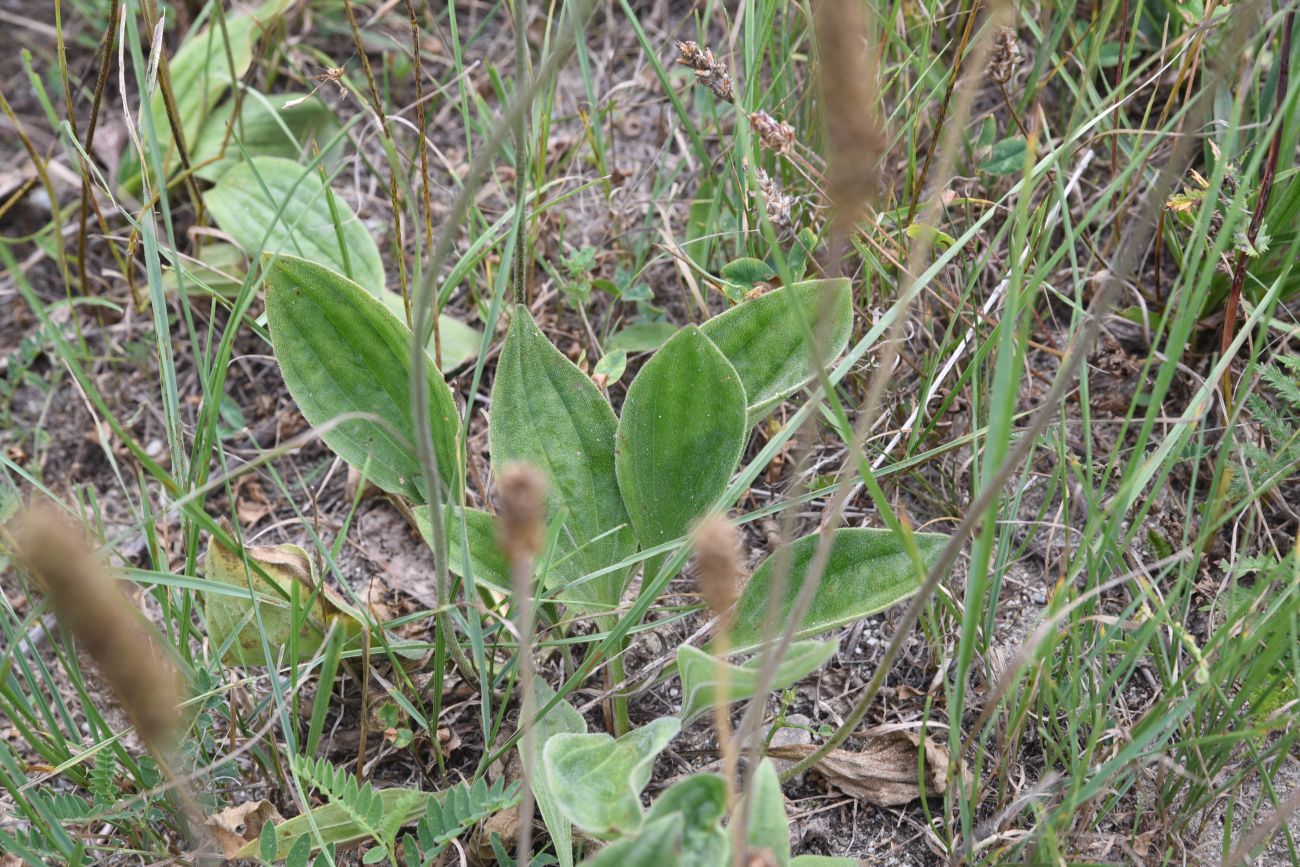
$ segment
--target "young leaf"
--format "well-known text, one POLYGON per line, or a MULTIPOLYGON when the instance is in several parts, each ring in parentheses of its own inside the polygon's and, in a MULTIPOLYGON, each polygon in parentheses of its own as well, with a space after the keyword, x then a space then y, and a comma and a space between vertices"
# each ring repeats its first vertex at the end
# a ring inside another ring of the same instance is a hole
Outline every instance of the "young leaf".
POLYGON ((678 331, 677 326, 667 322, 656 321, 631 324, 606 341, 604 347, 607 353, 622 350, 630 354, 656 351, 678 331))
POLYGON ((306 146, 314 139, 323 149, 338 125, 333 112, 318 96, 308 96, 285 109, 286 93, 271 97, 246 89, 240 102, 239 117, 232 122, 236 100, 228 100, 203 120, 196 139, 190 144, 190 161, 196 168, 195 174, 205 180, 216 181, 230 169, 245 160, 245 153, 252 158, 271 156, 295 160, 310 155, 306 146))
POLYGON ((752 850, 765 850, 771 854, 779 867, 788 867, 790 860, 789 828, 784 799, 776 770, 770 759, 764 759, 757 768, 751 788, 746 797, 750 799, 747 844, 752 850))
POLYGON ((262 830, 259 836, 259 844, 260 854, 263 861, 270 863, 274 861, 278 851, 276 828, 274 822, 266 822, 263 826, 262 830))
POLYGON ((804 340, 803 332, 789 305, 793 300, 824 344, 824 360, 830 362, 844 351, 852 330, 852 300, 849 280, 841 278, 798 283, 743 303, 707 321, 700 328, 735 367, 747 395, 749 422, 754 423, 772 408, 811 380, 816 374, 812 355, 804 340), (826 317, 820 332, 817 325, 824 309, 826 317))
MULTIPOLYGON (((920 583, 901 539, 887 529, 843 528, 835 530, 826 568, 812 602, 794 637, 811 637, 878 612, 912 595, 920 583)), ((758 567, 741 593, 734 612, 730 651, 736 653, 752 652, 770 638, 763 632, 772 605, 779 606, 776 623, 783 627, 807 574, 822 533, 815 533, 793 542, 787 552, 775 552, 758 567), (789 563, 789 577, 783 599, 774 599, 777 564, 784 559, 789 563)), ((912 534, 924 566, 931 566, 948 538, 940 534, 916 533, 912 534)))
MULTIPOLYGON (((422 472, 415 450, 410 391, 410 332, 379 302, 358 285, 325 267, 283 254, 275 259, 267 274, 267 316, 274 349, 286 384, 306 419, 313 426, 323 426, 345 413, 370 413, 376 418, 354 418, 337 424, 321 434, 325 443, 382 489, 424 503, 422 472)), ((450 390, 430 359, 426 376, 436 455, 442 481, 457 490, 460 477, 458 454, 459 419, 450 390)))
POLYGON ((721 822, 726 813, 727 799, 726 785, 722 778, 714 774, 696 773, 671 786, 656 799, 647 817, 647 827, 664 817, 679 814, 683 817, 683 835, 680 855, 674 863, 686 867, 714 867, 730 864, 730 836, 721 827, 721 822))
POLYGON ((276 157, 260 157, 238 164, 225 173, 218 184, 203 196, 216 224, 249 254, 282 253, 299 256, 351 278, 370 294, 377 295, 384 286, 384 271, 378 248, 366 228, 341 198, 333 197, 340 229, 337 233, 327 198, 329 194, 318 172, 293 160, 276 157))
POLYGON ((663 867, 667 865, 676 865, 681 852, 684 829, 684 816, 680 813, 673 813, 646 825, 639 835, 613 843, 583 862, 583 867, 663 867))
MULTIPOLYGON (((648 361, 629 387, 618 428, 616 450, 617 479, 627 511, 643 548, 650 548, 683 536, 693 521, 713 505, 725 490, 743 450, 747 433, 745 392, 735 368, 701 330, 692 326, 679 331, 648 361)), ((663 554, 646 562, 644 575, 653 577, 662 561, 663 554)))
MULTIPOLYGON (((757 684, 761 659, 756 657, 740 665, 721 663, 713 656, 689 645, 680 647, 677 654, 678 670, 682 681, 683 705, 680 715, 684 725, 711 709, 719 698, 718 665, 726 667, 726 700, 728 704, 752 697, 757 684)), ((789 686, 816 670, 834 655, 838 647, 837 642, 804 641, 793 643, 779 665, 770 689, 779 690, 789 686)))
POLYGON ((595 836, 606 837, 635 832, 641 827, 642 809, 639 794, 650 779, 654 758, 680 730, 680 722, 674 717, 662 717, 615 740, 605 733, 580 734, 562 733, 553 735, 542 750, 547 786, 560 811, 572 824, 595 836))
MULTIPOLYGON (((542 760, 542 750, 552 737, 562 734, 586 734, 586 721, 567 701, 561 700, 533 727, 534 741, 532 788, 539 812, 549 833, 560 867, 573 867, 572 825, 557 806, 556 799, 549 786, 542 760)), ((554 697, 555 693, 544 681, 539 678, 534 680, 534 707, 541 709, 554 697)))
MULTIPOLYGON (((513 462, 525 462, 539 469, 546 478, 549 516, 564 508, 568 510, 568 524, 561 533, 558 556, 573 552, 573 570, 585 575, 622 560, 635 551, 635 541, 615 475, 614 439, 618 424, 613 411, 597 387, 542 334, 525 307, 518 306, 497 364, 488 429, 492 465, 497 471, 513 462)), ((626 583, 627 571, 619 570, 561 592, 560 599, 594 613, 604 613, 616 608, 626 583)))
POLYGON ((721 276, 728 281, 742 286, 746 288, 752 288, 755 283, 771 280, 778 275, 771 265, 761 260, 752 258, 741 258, 732 261, 723 266, 721 270, 721 276))

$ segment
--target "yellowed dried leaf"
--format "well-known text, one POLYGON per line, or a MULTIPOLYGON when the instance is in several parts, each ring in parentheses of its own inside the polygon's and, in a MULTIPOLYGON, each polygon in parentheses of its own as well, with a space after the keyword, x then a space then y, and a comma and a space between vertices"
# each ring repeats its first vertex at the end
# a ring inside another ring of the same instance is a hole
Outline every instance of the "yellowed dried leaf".
POLYGON ((233 859, 246 844, 258 838, 266 822, 278 823, 283 820, 274 806, 265 800, 247 802, 230 807, 211 817, 204 824, 220 846, 224 858, 233 859))
MULTIPOLYGON (((922 742, 919 735, 909 731, 887 730, 868 734, 868 744, 861 752, 834 749, 814 766, 831 786, 851 797, 881 806, 896 806, 908 803, 921 797, 920 770, 918 751, 922 742)), ((940 795, 945 791, 949 760, 948 751, 927 737, 924 741, 925 769, 925 793, 927 797, 940 795)), ((813 753, 817 747, 803 743, 771 748, 767 754, 774 758, 798 761, 813 753)))

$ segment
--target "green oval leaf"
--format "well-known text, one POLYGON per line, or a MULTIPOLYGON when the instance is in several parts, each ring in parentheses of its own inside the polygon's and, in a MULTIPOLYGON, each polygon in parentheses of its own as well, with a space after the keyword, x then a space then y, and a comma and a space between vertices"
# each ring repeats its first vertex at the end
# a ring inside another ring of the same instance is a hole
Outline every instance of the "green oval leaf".
MULTIPOLYGON (((889 529, 843 528, 835 530, 824 574, 808 611, 794 635, 796 639, 811 637, 886 609, 916 592, 920 583, 901 540, 889 529)), ((808 569, 823 533, 814 533, 793 542, 783 556, 771 555, 758 567, 741 593, 733 617, 730 653, 753 652, 770 638, 763 633, 771 606, 778 605, 777 627, 783 627, 808 574, 808 569), (789 563, 789 577, 783 598, 775 600, 776 566, 784 557, 789 563)), ((916 533, 912 537, 919 550, 923 565, 928 569, 935 562, 948 538, 942 534, 916 533)))
MULTIPOLYGON (((420 463, 415 452, 410 389, 410 332, 377 300, 353 282, 320 265, 283 254, 270 264, 267 274, 267 316, 274 350, 288 389, 310 425, 323 426, 345 413, 369 413, 377 418, 348 419, 322 432, 322 440, 348 463, 364 471, 380 489, 425 503, 420 463)), ((458 490, 460 476, 458 454, 459 419, 450 390, 430 358, 425 368, 436 455, 443 482, 458 490)))
MULTIPOLYGON (((635 551, 635 541, 615 474, 615 433, 619 426, 612 408, 596 386, 541 333, 526 308, 518 306, 497 364, 488 429, 492 465, 498 470, 512 462, 525 462, 537 468, 547 480, 548 517, 567 508, 568 521, 561 533, 557 553, 561 558, 572 551, 572 567, 566 570, 589 574, 626 558, 635 551)), ((561 591, 560 599, 594 613, 606 613, 618 606, 629 571, 619 570, 561 591)))
POLYGON ((791 857, 789 838, 789 827, 784 797, 776 770, 771 760, 764 758, 756 770, 751 788, 747 795, 751 803, 748 810, 749 822, 746 828, 747 836, 746 841, 751 850, 765 850, 771 854, 779 867, 788 867, 791 857))
POLYGON ((236 100, 228 100, 203 120, 196 140, 190 144, 190 162, 197 167, 194 174, 206 180, 216 181, 230 169, 249 158, 270 156, 296 160, 309 153, 308 146, 314 139, 323 150, 338 124, 333 113, 323 100, 313 95, 278 94, 270 97, 247 88, 243 94, 237 120, 231 125, 236 100))
POLYGON ((615 740, 605 733, 580 734, 560 733, 551 737, 542 751, 547 783, 559 809, 571 823, 593 835, 607 837, 635 832, 641 827, 642 815, 640 793, 649 781, 654 759, 680 730, 680 721, 674 717, 662 717, 615 740))
MULTIPOLYGON (((692 326, 679 331, 649 360, 629 387, 618 428, 616 450, 617 479, 627 511, 642 547, 650 548, 683 536, 693 521, 714 505, 724 491, 738 463, 747 435, 745 391, 734 367, 701 330, 692 326)), ((663 554, 646 562, 644 575, 654 576, 663 554)))
MULTIPOLYGON (((538 810, 549 833, 560 867, 573 867, 572 825, 557 806, 556 798, 549 787, 542 759, 542 751, 551 738, 560 734, 586 734, 587 728, 582 715, 562 698, 533 728, 534 744, 531 783, 538 810)), ((556 695, 550 686, 539 678, 534 680, 534 707, 541 709, 556 695)))
POLYGON ((666 321, 633 323, 611 337, 604 345, 607 354, 622 350, 630 354, 656 351, 677 332, 678 327, 666 321))
POLYGON ((584 867, 662 867, 666 865, 676 865, 682 850, 682 844, 684 819, 681 813, 675 813, 648 824, 642 833, 635 837, 624 839, 607 846, 583 863, 584 867))
POLYGON ((829 362, 845 350, 852 330, 852 304, 850 284, 846 277, 798 283, 743 303, 707 321, 699 328, 721 351, 736 369, 747 395, 750 424, 755 422, 776 405, 813 379, 816 374, 812 355, 805 343, 803 333, 789 305, 793 300, 816 332, 823 306, 827 317, 824 328, 825 360, 829 362))
MULTIPOLYGON (((687 645, 678 649, 677 663, 682 682, 683 706, 680 715, 684 724, 688 724, 700 715, 711 709, 717 701, 722 700, 728 704, 752 697, 757 686, 761 659, 757 657, 738 665, 719 661, 716 657, 697 648, 687 645)), ((780 662, 770 689, 776 690, 784 689, 816 670, 832 657, 838 648, 837 642, 804 641, 793 643, 780 662)))
MULTIPOLYGON (((509 565, 497 542, 495 517, 478 509, 449 507, 443 522, 447 537, 447 557, 449 571, 463 578, 466 574, 464 550, 468 550, 469 564, 473 570, 475 585, 480 587, 485 585, 502 594, 512 593, 509 565)), ((417 506, 412 510, 418 530, 427 543, 432 547, 433 537, 429 511, 430 506, 417 506)))
POLYGON ((378 294, 384 286, 384 269, 375 241, 346 203, 334 195, 334 211, 339 219, 337 231, 329 204, 329 193, 317 170, 309 169, 296 161, 277 157, 259 157, 232 167, 203 198, 216 224, 250 255, 280 253, 303 257, 351 278, 370 294, 378 294))
POLYGON ((720 826, 727 809, 727 793, 725 781, 716 774, 696 773, 670 786, 656 799, 647 817, 647 830, 663 818, 679 814, 683 821, 683 833, 680 853, 672 863, 681 867, 717 867, 730 863, 730 836, 720 826))

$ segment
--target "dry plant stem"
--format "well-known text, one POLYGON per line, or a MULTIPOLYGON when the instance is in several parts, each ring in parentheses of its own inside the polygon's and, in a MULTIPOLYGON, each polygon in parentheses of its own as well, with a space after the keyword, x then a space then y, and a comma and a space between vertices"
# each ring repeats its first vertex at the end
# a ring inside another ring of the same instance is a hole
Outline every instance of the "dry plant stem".
MULTIPOLYGON (((906 639, 943 577, 955 562, 968 536, 979 525, 1007 482, 1036 446, 1037 440, 1072 387, 1100 332, 1103 319, 1136 267, 1154 226, 1154 219, 1148 219, 1138 231, 1132 232, 1119 252, 1101 290, 1094 296, 1081 329, 1076 336, 1051 388, 997 471, 990 476, 966 512, 900 620, 875 672, 854 706, 831 737, 815 751, 782 774, 782 779, 787 780, 809 769, 848 738, 866 715, 898 656, 906 639)), ((1160 170, 1147 198, 1147 213, 1150 218, 1165 199, 1175 177, 1181 176, 1190 157, 1193 138, 1180 137, 1168 166, 1160 170)), ((952 769, 957 767, 960 757, 953 757, 952 769)))
MULTIPOLYGON (((516 233, 514 257, 512 261, 512 278, 514 301, 519 304, 527 304, 527 291, 526 287, 527 271, 526 252, 528 229, 526 207, 528 164, 527 111, 517 113, 514 124, 515 152, 515 169, 516 233)), ((515 47, 515 88, 517 92, 527 86, 529 75, 529 56, 527 40, 527 0, 511 0, 515 47)))
MULTIPOLYGON (((184 173, 184 178, 194 211, 196 222, 202 223, 204 213, 202 198, 190 162, 182 123, 176 103, 170 77, 169 60, 166 49, 158 51, 157 83, 162 93, 166 115, 178 157, 184 173)), ((159 21, 155 0, 142 0, 141 6, 147 31, 154 33, 159 21)), ((166 177, 159 178, 161 186, 167 184, 166 177)), ((145 171, 142 163, 141 170, 145 171)))
MULTIPOLYGON (((411 32, 416 101, 416 123, 419 135, 419 158, 422 198, 421 204, 424 223, 424 243, 426 248, 432 249, 433 237, 430 180, 428 162, 428 143, 425 116, 425 100, 423 94, 423 80, 422 57, 418 17, 412 0, 406 0, 411 32)), ((433 319, 434 363, 442 370, 442 346, 436 297, 433 319)), ((403 293, 409 298, 410 293, 403 293)))
MULTIPOLYGON (((953 67, 934 127, 936 134, 932 135, 923 164, 921 172, 915 183, 904 226, 910 225, 916 213, 920 197, 924 193, 932 161, 941 135, 936 131, 945 130, 945 121, 950 101, 955 90, 962 66, 962 61, 973 32, 975 18, 980 6, 980 0, 970 0, 970 6, 956 52, 953 67)), ((982 68, 982 64, 976 64, 975 68, 982 68)))
POLYGON ((563 30, 540 72, 508 106, 505 113, 492 127, 486 141, 477 151, 459 193, 450 208, 422 279, 412 298, 413 330, 411 346, 412 372, 412 410, 417 452, 423 469, 424 481, 431 500, 431 527, 434 539, 438 624, 457 668, 471 683, 473 669, 460 646, 447 611, 451 601, 442 508, 441 480, 434 447, 427 388, 423 387, 427 373, 427 353, 424 349, 431 322, 432 296, 442 268, 477 192, 493 160, 511 131, 515 116, 527 109, 542 83, 548 80, 573 47, 577 31, 584 24, 593 6, 593 0, 582 0, 566 10, 572 15, 571 27, 563 30))
MULTIPOLYGON (((356 52, 360 58, 370 94, 373 112, 386 142, 388 153, 393 152, 393 139, 390 126, 383 110, 383 105, 356 20, 351 0, 342 0, 353 37, 356 52)), ((399 280, 408 321, 411 313, 411 301, 408 286, 403 240, 401 204, 396 175, 397 165, 390 161, 389 182, 390 206, 394 228, 399 280)), ((422 141, 424 136, 421 130, 422 141)))

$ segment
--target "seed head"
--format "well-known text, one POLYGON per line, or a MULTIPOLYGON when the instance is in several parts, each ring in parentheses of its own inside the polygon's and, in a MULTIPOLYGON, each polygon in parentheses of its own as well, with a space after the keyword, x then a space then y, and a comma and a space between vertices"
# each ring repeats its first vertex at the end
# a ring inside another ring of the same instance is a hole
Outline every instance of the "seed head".
POLYGON ((749 121, 752 129, 759 138, 760 145, 780 155, 785 155, 791 151, 795 142, 795 130, 789 123, 777 120, 765 111, 760 111, 749 114, 749 121))
POLYGON ((700 595, 714 614, 722 615, 737 599, 739 581, 743 574, 740 537, 734 525, 722 516, 712 516, 701 523, 695 533, 695 553, 700 595))
POLYGON ((83 532, 74 528, 51 509, 41 507, 28 514, 19 533, 18 557, 34 580, 47 591, 58 621, 96 663, 143 740, 156 752, 166 750, 178 719, 179 685, 175 670, 165 663, 156 652, 141 621, 141 615, 119 591, 113 579, 93 554, 83 532))
POLYGON ((537 470, 526 464, 512 464, 504 469, 498 480, 499 506, 499 543, 510 562, 515 564, 527 562, 541 551, 544 528, 545 494, 546 486, 544 478, 537 470))
POLYGON ((784 193, 777 182, 770 177, 763 169, 756 169, 756 176, 761 196, 768 218, 773 225, 779 229, 789 228, 792 220, 791 211, 795 201, 795 196, 784 193))
POLYGON ((694 69, 698 83, 710 88, 719 99, 729 102, 734 102, 734 88, 725 64, 717 60, 710 49, 703 48, 693 41, 676 42, 678 53, 678 64, 694 69))
POLYGON ((1023 58, 1014 27, 999 26, 994 37, 994 42, 986 69, 986 73, 991 80, 1004 85, 1011 80, 1023 62, 1023 58))

